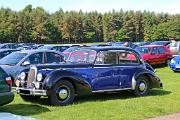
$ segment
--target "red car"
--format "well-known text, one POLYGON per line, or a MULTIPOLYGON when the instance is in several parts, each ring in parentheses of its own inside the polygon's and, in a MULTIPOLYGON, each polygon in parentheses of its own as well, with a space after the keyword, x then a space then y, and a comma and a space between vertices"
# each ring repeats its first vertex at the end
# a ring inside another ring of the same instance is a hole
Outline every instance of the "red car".
POLYGON ((170 61, 173 57, 173 55, 169 49, 170 48, 165 47, 167 46, 157 45, 148 45, 146 46, 141 46, 138 51, 139 51, 141 55, 144 60, 145 61, 152 65, 163 64, 167 65, 171 62, 170 61))

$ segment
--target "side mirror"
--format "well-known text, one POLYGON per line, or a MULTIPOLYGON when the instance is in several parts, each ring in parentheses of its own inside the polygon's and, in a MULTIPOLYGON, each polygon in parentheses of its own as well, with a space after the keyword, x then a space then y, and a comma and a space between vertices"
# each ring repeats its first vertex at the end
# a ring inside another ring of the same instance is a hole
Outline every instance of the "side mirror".
POLYGON ((23 66, 30 65, 30 62, 28 61, 24 61, 22 64, 23 66))

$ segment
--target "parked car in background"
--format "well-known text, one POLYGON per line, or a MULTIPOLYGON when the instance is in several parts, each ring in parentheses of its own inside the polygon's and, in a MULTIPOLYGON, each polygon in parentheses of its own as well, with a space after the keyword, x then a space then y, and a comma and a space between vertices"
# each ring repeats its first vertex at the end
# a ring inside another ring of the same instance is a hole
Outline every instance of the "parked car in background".
POLYGON ((0 49, 15 49, 19 47, 20 46, 16 43, 2 43, 4 44, 0 44, 0 49))
POLYGON ((169 47, 170 51, 172 52, 174 56, 176 56, 180 54, 180 42, 173 42, 175 43, 171 43, 169 47))
POLYGON ((58 64, 59 69, 49 69, 52 65, 43 65, 31 66, 30 70, 22 71, 18 76, 16 80, 17 92, 24 100, 28 100, 36 98, 42 96, 48 96, 49 100, 52 105, 67 105, 73 102, 75 96, 80 95, 84 95, 93 93, 108 92, 112 92, 124 90, 130 90, 137 96, 146 96, 151 88, 161 88, 162 84, 159 79, 151 69, 147 69, 146 65, 141 57, 137 52, 130 48, 124 47, 90 47, 88 48, 79 48, 71 53, 66 62, 58 64), (129 59, 128 55, 129 56, 134 59, 129 59))
MULTIPOLYGON (((64 51, 63 50, 63 54, 65 54, 65 60, 68 59, 68 58, 71 54, 72 53, 79 49, 80 48, 82 48, 82 46, 75 46, 71 47, 67 49, 64 51)), ((83 48, 88 47, 90 46, 83 46, 83 48)), ((91 46, 94 47, 98 47, 96 46, 91 46)))
POLYGON ((106 44, 93 44, 95 45, 91 45, 91 47, 103 47, 110 46, 112 45, 106 44))
POLYGON ((57 51, 62 52, 70 47, 71 46, 59 46, 49 45, 45 45, 38 48, 39 49, 52 50, 53 50, 57 51))
POLYGON ((139 42, 135 45, 142 46, 143 46, 151 44, 153 42, 139 42))
POLYGON ((154 42, 153 42, 149 45, 162 45, 168 47, 170 46, 168 45, 172 42, 168 41, 156 41, 154 42))
POLYGON ((23 50, 25 51, 20 51, 14 52, 8 55, 1 59, 0 60, 0 66, 10 75, 14 78, 17 72, 25 68, 29 68, 31 64, 39 64, 54 63, 58 63, 63 61, 64 59, 64 54, 59 52, 48 50, 23 50))
POLYGON ((12 80, 10 76, 0 67, 0 105, 8 104, 8 103, 12 102, 14 98, 14 94, 11 90, 12 84, 12 80))
POLYGON ((180 55, 176 56, 171 60, 171 61, 169 65, 169 66, 174 72, 179 71, 180 71, 180 55))
POLYGON ((166 46, 160 45, 149 45, 145 46, 141 46, 139 49, 138 47, 138 50, 144 60, 148 63, 152 65, 154 65, 163 64, 168 65, 173 57, 173 56, 170 50, 166 46))
POLYGON ((1 59, 6 56, 12 53, 13 52, 19 51, 15 49, 0 49, 0 59, 1 59))

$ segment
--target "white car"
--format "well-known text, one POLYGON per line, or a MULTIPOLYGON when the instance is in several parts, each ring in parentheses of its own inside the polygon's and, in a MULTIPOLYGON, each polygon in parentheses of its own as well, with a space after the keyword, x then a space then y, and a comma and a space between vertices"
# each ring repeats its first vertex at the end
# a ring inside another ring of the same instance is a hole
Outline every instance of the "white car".
POLYGON ((172 55, 175 56, 179 55, 180 51, 180 42, 172 42, 169 47, 170 51, 174 54, 172 55))

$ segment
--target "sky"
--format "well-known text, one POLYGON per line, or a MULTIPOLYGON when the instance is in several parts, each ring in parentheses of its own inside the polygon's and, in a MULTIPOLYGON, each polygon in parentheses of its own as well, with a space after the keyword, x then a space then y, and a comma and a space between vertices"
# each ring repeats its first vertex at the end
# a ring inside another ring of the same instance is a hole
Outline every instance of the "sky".
POLYGON ((81 9, 84 12, 97 11, 103 13, 107 12, 112 11, 112 9, 119 11, 120 9, 127 10, 133 10, 138 11, 138 10, 142 11, 146 10, 149 11, 153 11, 157 13, 161 13, 162 12, 172 14, 180 14, 180 0, 0 0, 0 6, 5 8, 9 8, 16 11, 20 11, 21 10, 26 6, 30 4, 34 7, 33 8, 37 7, 38 6, 42 7, 47 11, 50 13, 52 13, 60 9, 61 8, 65 11, 69 11, 73 10, 78 11, 81 9))

